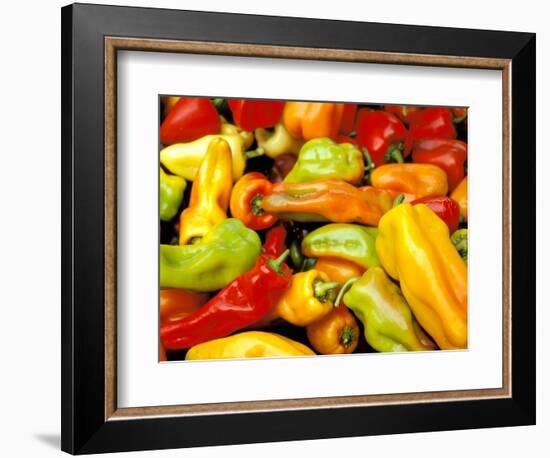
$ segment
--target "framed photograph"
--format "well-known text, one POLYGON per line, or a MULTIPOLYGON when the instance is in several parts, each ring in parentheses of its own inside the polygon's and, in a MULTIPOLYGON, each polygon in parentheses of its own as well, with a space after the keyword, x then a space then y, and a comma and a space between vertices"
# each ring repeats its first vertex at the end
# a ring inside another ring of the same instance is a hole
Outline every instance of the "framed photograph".
POLYGON ((62 8, 62 450, 77 454, 535 424, 535 34, 525 33, 77 4, 62 8))

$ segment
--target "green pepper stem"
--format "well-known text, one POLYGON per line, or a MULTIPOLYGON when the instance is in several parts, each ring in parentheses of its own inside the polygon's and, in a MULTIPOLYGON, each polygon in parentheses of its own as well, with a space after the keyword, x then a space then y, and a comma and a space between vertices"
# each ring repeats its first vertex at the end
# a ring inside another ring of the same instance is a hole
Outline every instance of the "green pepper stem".
POLYGON ((375 166, 373 162, 369 152, 367 148, 366 147, 362 147, 362 152, 364 156, 366 164, 365 169, 365 171, 368 171, 374 168, 375 168, 375 166))
POLYGON ((277 273, 282 275, 283 271, 281 267, 282 264, 286 259, 290 253, 290 249, 286 249, 277 259, 273 260, 268 258, 266 258, 266 263, 271 269, 277 273))
POLYGON ((402 153, 403 146, 402 142, 397 144, 393 144, 390 146, 385 154, 384 158, 386 163, 393 162, 399 163, 403 163, 404 159, 402 153))
POLYGON ((259 194, 257 195, 256 195, 251 199, 250 204, 251 213, 256 216, 261 216, 264 212, 262 205, 263 195, 259 194))
POLYGON ((331 290, 333 290, 340 286, 340 284, 336 282, 325 282, 321 280, 318 280, 313 283, 314 297, 320 300, 325 298, 331 290))
POLYGON ((453 116, 453 120, 452 118, 453 123, 457 124, 463 121, 467 116, 467 111, 463 114, 465 115, 459 116, 457 117, 453 116))
POLYGON ((342 286, 334 303, 334 307, 338 307, 344 295, 347 291, 347 289, 357 281, 361 277, 353 277, 345 282, 342 286))
POLYGON ((393 208, 399 205, 404 202, 405 198, 404 194, 399 194, 395 199, 393 203, 392 208, 393 208))
POLYGON ((342 331, 340 338, 340 342, 343 347, 346 348, 350 347, 355 339, 356 339, 356 334, 353 328, 349 326, 345 326, 342 331))
POLYGON ((250 150, 245 152, 244 154, 246 159, 249 159, 261 156, 265 154, 265 150, 263 148, 259 147, 254 150, 250 150))

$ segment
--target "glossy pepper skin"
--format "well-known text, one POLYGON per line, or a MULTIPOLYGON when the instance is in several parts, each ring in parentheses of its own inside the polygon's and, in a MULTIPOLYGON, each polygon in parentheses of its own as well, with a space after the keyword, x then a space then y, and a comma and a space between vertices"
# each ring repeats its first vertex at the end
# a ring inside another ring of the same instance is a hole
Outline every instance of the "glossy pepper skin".
POLYGON ((174 321, 189 315, 197 310, 208 301, 209 297, 208 293, 198 293, 182 289, 177 289, 160 289, 160 314, 159 312, 160 322, 174 321))
POLYGON ((245 227, 239 220, 231 218, 223 221, 216 226, 197 243, 192 245, 160 245, 160 288, 183 288, 198 292, 210 292, 220 289, 238 276, 253 267, 261 250, 261 242, 257 233, 245 227))
POLYGON ((332 309, 329 313, 319 320, 307 326, 306 331, 309 342, 318 353, 327 355, 330 354, 350 354, 356 349, 359 339, 359 328, 353 314, 344 306, 340 306, 332 309))
POLYGON ((277 217, 265 211, 262 206, 262 202, 265 195, 271 192, 273 185, 264 175, 258 172, 250 172, 241 177, 234 186, 231 193, 230 206, 232 216, 239 219, 248 227, 255 230, 261 230, 273 226, 277 221, 277 217))
POLYGON ((429 138, 452 139, 456 138, 456 129, 453 120, 453 115, 450 109, 439 107, 433 107, 420 110, 412 119, 405 143, 404 155, 408 155, 416 141, 429 138))
POLYGON ((227 213, 232 187, 232 166, 231 151, 228 143, 220 138, 215 138, 210 143, 206 154, 200 166, 192 186, 190 199, 188 207, 181 213, 179 228, 179 245, 185 245, 203 237, 216 225, 227 218, 227 213))
POLYGON ((468 182, 467 177, 465 177, 454 190, 451 194, 451 198, 457 202, 459 206, 460 211, 460 215, 464 221, 468 222, 468 182))
POLYGON ((350 119, 353 119, 357 106, 353 104, 310 102, 287 102, 283 114, 283 122, 285 127, 290 134, 296 138, 307 140, 321 137, 336 138, 338 134, 348 134, 350 125, 350 119))
POLYGON ((388 164, 375 168, 371 174, 371 182, 374 187, 382 189, 388 189, 400 192, 414 195, 418 198, 427 196, 440 195, 446 195, 448 191, 447 177, 444 171, 440 168, 434 165, 428 164, 421 164, 405 163, 403 164, 388 164))
POLYGON ((289 284, 291 276, 290 269, 283 263, 288 251, 279 258, 275 260, 264 255, 259 256, 253 269, 242 274, 229 283, 215 296, 196 312, 180 320, 161 325, 160 336, 164 346, 168 349, 185 349, 204 342, 226 336, 238 330, 251 325, 259 321, 267 315, 277 302, 289 284))
POLYGON ((170 145, 176 143, 189 142, 210 134, 216 134, 220 132, 220 120, 216 109, 208 98, 189 98, 181 97, 170 110, 161 125, 160 130, 160 140, 163 145, 170 145))
POLYGON ((431 164, 439 167, 446 173, 449 187, 449 191, 452 191, 460 182, 464 177, 464 164, 467 158, 467 144, 461 141, 452 139, 441 139, 436 138, 432 139, 426 139, 416 142, 412 154, 412 158, 415 163, 431 164))
POLYGON ((254 132, 244 130, 237 126, 228 122, 223 116, 220 116, 221 124, 220 135, 238 135, 242 138, 243 142, 244 149, 248 149, 254 141, 254 132))
POLYGON ((229 144, 232 158, 233 174, 233 180, 236 181, 242 176, 246 165, 245 146, 245 139, 239 134, 234 134, 230 135, 208 135, 189 143, 177 143, 162 149, 160 152, 160 163, 172 173, 190 181, 194 181, 199 168, 211 142, 216 139, 223 139, 229 144))
POLYGON ((271 256, 275 258, 279 257, 286 249, 286 245, 287 229, 282 225, 280 224, 267 231, 266 235, 266 239, 263 245, 263 254, 267 256, 271 256))
POLYGON ((275 126, 273 131, 262 128, 256 129, 254 132, 258 145, 258 149, 267 156, 274 159, 284 154, 298 154, 303 144, 303 140, 294 138, 286 129, 283 124, 279 122, 275 126))
POLYGON ((388 105, 384 106, 384 110, 398 117, 405 124, 409 125, 414 117, 418 112, 422 110, 421 107, 401 105, 388 105))
POLYGON ((285 182, 274 184, 271 193, 263 198, 262 206, 265 211, 273 214, 282 219, 287 219, 295 221, 327 221, 347 223, 355 222, 367 225, 376 225, 383 214, 391 208, 393 202, 389 193, 374 191, 361 190, 348 183, 338 180, 328 179, 301 183, 289 183, 285 182))
POLYGON ((451 241, 462 258, 467 265, 468 261, 468 229, 463 228, 455 231, 451 236, 451 241))
POLYGON ((375 242, 378 235, 378 228, 366 227, 354 224, 327 224, 311 232, 303 239, 301 248, 304 255, 321 259, 326 257, 343 259, 353 263, 364 269, 380 265, 376 250, 375 242))
POLYGON ((402 153, 406 134, 406 130, 403 124, 396 116, 386 111, 370 111, 359 110, 355 126, 355 130, 357 133, 357 141, 359 146, 366 148, 372 160, 376 166, 391 162, 403 162, 403 157, 402 153))
POLYGON ((426 206, 421 204, 413 206, 405 203, 392 208, 380 221, 376 247, 377 253, 383 267, 389 275, 400 282, 401 289, 415 316, 419 323, 436 342, 441 349, 461 349, 467 347, 467 267, 451 242, 447 225, 426 206))
POLYGON ((289 286, 277 303, 270 318, 273 319, 279 317, 296 326, 306 326, 321 318, 327 314, 332 310, 334 301, 336 297, 336 290, 340 284, 334 282, 330 282, 329 277, 325 274, 315 269, 304 272, 300 272, 293 275, 289 286))
POLYGON ((344 304, 351 309, 364 326, 365 337, 370 346, 380 352, 395 352, 433 350, 435 345, 429 344, 429 340, 417 324, 410 308, 398 287, 387 276, 382 267, 372 267, 360 279, 355 282, 343 297, 344 304))
POLYGON ((197 360, 243 358, 277 357, 300 356, 312 356, 316 354, 308 347, 300 343, 278 334, 259 331, 248 331, 236 334, 229 337, 222 338, 199 344, 189 349, 186 355, 186 360, 197 360))
POLYGON ((183 198, 183 194, 186 188, 186 181, 180 177, 173 175, 166 174, 162 168, 160 168, 159 195, 159 205, 160 221, 169 221, 177 214, 183 198))
POLYGON ((364 273, 365 269, 357 264, 338 257, 329 257, 321 256, 316 260, 315 269, 328 275, 331 281, 334 281, 343 284, 351 278, 359 277, 364 273))
POLYGON ((424 204, 430 208, 434 213, 446 223, 449 229, 450 233, 454 232, 458 227, 460 213, 458 204, 452 199, 446 196, 428 196, 412 201, 411 205, 424 204))
POLYGON ((259 100, 235 99, 228 99, 228 104, 232 113, 234 121, 238 126, 247 131, 252 131, 258 128, 266 128, 273 127, 280 119, 285 105, 285 101, 259 100))
POLYGON ((364 174, 364 169, 363 154, 359 151, 355 145, 348 143, 336 143, 329 138, 315 138, 305 143, 299 153, 297 161, 292 169, 283 181, 291 183, 296 182, 306 182, 324 179, 337 179, 351 183, 358 183, 362 178, 364 174))

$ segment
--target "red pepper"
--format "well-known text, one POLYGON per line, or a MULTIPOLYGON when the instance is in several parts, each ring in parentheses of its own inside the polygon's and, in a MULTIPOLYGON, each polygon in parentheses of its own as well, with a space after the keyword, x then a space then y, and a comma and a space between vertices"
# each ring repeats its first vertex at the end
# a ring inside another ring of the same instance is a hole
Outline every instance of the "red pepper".
POLYGON ((453 108, 451 109, 453 116, 453 121, 456 125, 457 124, 463 121, 467 116, 467 108, 453 108))
POLYGON ((446 196, 427 196, 415 200, 411 202, 412 205, 419 204, 425 204, 437 214, 447 225, 451 234, 458 228, 460 212, 458 203, 452 199, 446 196))
POLYGON ((275 259, 265 255, 260 255, 253 269, 241 275, 227 285, 214 297, 196 312, 180 320, 169 323, 161 324, 160 335, 163 345, 168 349, 186 349, 203 342, 223 337, 257 322, 267 315, 276 304, 290 283, 291 272, 284 262, 289 253, 288 249, 279 258, 275 259))
POLYGON ((263 197, 271 192, 273 185, 264 175, 258 172, 249 172, 239 179, 233 188, 230 200, 230 207, 232 216, 239 219, 248 227, 255 230, 265 229, 275 224, 277 217, 264 211, 262 207, 262 201, 263 197))
POLYGON ((429 138, 437 138, 452 139, 456 138, 456 130, 453 121, 453 116, 451 110, 447 108, 434 107, 420 110, 413 118, 409 127, 409 131, 405 143, 405 155, 408 155, 416 141, 429 138))
POLYGON ((438 166, 446 172, 448 180, 449 190, 450 192, 458 185, 465 175, 464 164, 467 158, 467 144, 459 140, 449 139, 433 138, 431 139, 425 139, 415 142, 412 157, 413 161, 417 163, 424 163, 438 166))
POLYGON ((406 124, 409 125, 414 117, 422 108, 414 106, 398 105, 388 105, 384 106, 384 110, 391 113, 395 115, 402 121, 406 124))
POLYGON ((234 122, 242 129, 246 131, 252 131, 257 128, 269 128, 275 126, 281 117, 284 107, 285 101, 258 100, 236 99, 228 99, 228 104, 233 115, 234 122))
POLYGON ((217 111, 211 101, 207 98, 180 98, 170 111, 162 123, 160 129, 160 140, 163 145, 169 145, 174 143, 189 142, 210 134, 218 134, 222 125, 217 111))
POLYGON ((361 109, 358 113, 355 128, 357 135, 357 142, 360 147, 366 148, 376 167, 392 161, 397 162, 403 162, 403 157, 401 153, 406 135, 406 130, 403 124, 397 117, 390 113, 385 111, 379 111, 365 110, 361 109))
POLYGON ((340 126, 339 131, 339 135, 346 135, 350 133, 353 129, 356 115, 357 111, 357 104, 346 104, 345 103, 340 126))
POLYGON ((281 223, 267 231, 266 235, 266 239, 263 245, 263 253, 268 256, 278 257, 286 250, 286 244, 287 230, 281 223))
POLYGON ((358 146, 358 142, 357 137, 352 137, 341 135, 337 137, 336 138, 336 143, 350 143, 355 145, 358 146))

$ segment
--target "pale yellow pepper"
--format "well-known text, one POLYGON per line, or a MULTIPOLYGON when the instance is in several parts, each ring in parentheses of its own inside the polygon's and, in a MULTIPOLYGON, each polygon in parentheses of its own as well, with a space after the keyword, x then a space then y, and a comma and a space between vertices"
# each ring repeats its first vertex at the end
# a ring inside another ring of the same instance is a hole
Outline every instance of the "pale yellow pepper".
POLYGON ((258 145, 258 149, 265 153, 269 158, 275 158, 284 154, 298 154, 304 142, 303 140, 294 138, 286 129, 282 123, 279 123, 275 126, 273 131, 262 128, 255 129, 255 134, 258 145))

